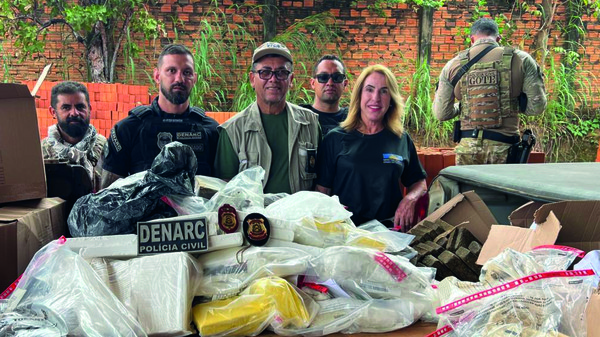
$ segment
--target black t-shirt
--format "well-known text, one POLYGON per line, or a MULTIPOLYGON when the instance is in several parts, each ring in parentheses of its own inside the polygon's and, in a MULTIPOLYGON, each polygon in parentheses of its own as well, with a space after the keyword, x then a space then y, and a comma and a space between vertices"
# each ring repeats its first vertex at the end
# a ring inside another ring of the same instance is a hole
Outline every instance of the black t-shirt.
POLYGON ((349 211, 353 212, 352 219, 357 225, 373 219, 382 220, 393 217, 399 203, 403 197, 400 182, 407 188, 416 182, 425 178, 426 174, 419 161, 416 149, 410 137, 405 133, 400 137, 386 129, 374 135, 365 135, 357 131, 347 132, 340 128, 336 128, 326 135, 319 149, 317 164, 318 175, 317 184, 331 189, 333 195, 338 195, 342 204, 348 207, 349 211))
POLYGON ((182 114, 169 114, 161 110, 156 99, 150 105, 136 108, 131 111, 128 117, 120 121, 113 127, 108 142, 109 150, 102 167, 108 171, 121 176, 126 176, 149 169, 154 159, 165 144, 175 141, 191 146, 197 158, 198 164, 197 175, 203 175, 214 176, 213 166, 218 138, 217 128, 218 124, 215 120, 205 115, 201 109, 193 108, 182 114))
POLYGON ((338 126, 347 117, 348 111, 348 107, 341 108, 337 113, 331 113, 323 112, 314 108, 312 105, 306 104, 302 104, 301 107, 306 108, 318 114, 319 118, 319 121, 323 135, 326 135, 330 131, 338 126))

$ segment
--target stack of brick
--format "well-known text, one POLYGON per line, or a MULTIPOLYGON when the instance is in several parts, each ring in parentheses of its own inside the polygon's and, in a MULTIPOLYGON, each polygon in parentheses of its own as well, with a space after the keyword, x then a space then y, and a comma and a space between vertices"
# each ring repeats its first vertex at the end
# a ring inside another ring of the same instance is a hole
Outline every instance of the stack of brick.
POLYGON ((477 282, 482 267, 475 263, 481 250, 481 244, 466 228, 455 227, 441 220, 436 220, 436 222, 424 221, 410 230, 409 233, 416 236, 411 245, 419 254, 410 261, 414 264, 423 267, 432 267, 437 269, 436 279, 441 280, 449 276, 454 276, 461 280, 466 281, 477 282))
MULTIPOLYGON (((121 84, 87 83, 82 83, 87 87, 90 97, 90 103, 92 107, 91 118, 91 122, 100 134, 108 137, 111 129, 114 124, 127 116, 129 110, 139 105, 150 104, 150 96, 148 92, 148 86, 129 85, 121 84)), ((56 123, 49 111, 51 96, 51 88, 59 82, 53 82, 45 81, 36 94, 36 106, 39 130, 41 139, 47 137, 48 127, 56 123)), ((23 82, 32 90, 35 85, 34 81, 23 82)))

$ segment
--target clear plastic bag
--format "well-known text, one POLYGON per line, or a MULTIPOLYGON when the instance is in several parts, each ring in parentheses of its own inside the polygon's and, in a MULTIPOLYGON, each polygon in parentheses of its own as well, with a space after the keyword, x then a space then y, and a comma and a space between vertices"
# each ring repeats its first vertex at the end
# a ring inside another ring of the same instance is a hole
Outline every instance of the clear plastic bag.
POLYGON ((192 302, 197 286, 202 275, 202 271, 194 258, 186 253, 165 253, 122 261, 97 258, 91 260, 90 264, 103 281, 139 322, 148 335, 154 334, 176 336, 187 335, 193 333, 190 323, 192 302))
POLYGON ((147 336, 141 326, 123 305, 103 283, 85 260, 57 241, 53 241, 36 253, 23 275, 18 285, 9 298, 4 312, 0 314, 0 335, 7 335, 16 328, 15 321, 10 318, 17 314, 26 320, 18 320, 19 325, 29 319, 31 323, 37 319, 37 324, 29 324, 34 333, 37 327, 43 328, 42 335, 49 331, 48 326, 54 326, 60 335, 79 336, 147 336))
POLYGON ((585 314, 585 308, 592 289, 592 281, 593 271, 587 271, 566 271, 546 272, 528 276, 479 292, 438 308, 437 311, 441 318, 440 325, 448 325, 453 331, 446 336, 548 336, 560 336, 558 333, 573 337, 586 337, 585 314))
POLYGON ((224 204, 232 205, 236 210, 240 211, 248 209, 252 207, 264 208, 264 198, 262 181, 264 178, 265 171, 262 167, 257 166, 245 170, 239 173, 234 177, 205 204, 208 211, 217 212, 219 208, 224 204))
POLYGON ((256 247, 249 246, 241 248, 231 248, 200 255, 198 261, 203 269, 203 276, 196 294, 198 296, 206 297, 213 300, 223 299, 237 295, 253 281, 266 276, 281 276, 298 275, 306 273, 311 255, 304 251, 292 248, 264 247, 256 247))
POLYGON ((195 323, 201 335, 214 337, 223 336, 253 336, 259 334, 269 325, 276 331, 280 330, 305 328, 309 325, 319 310, 319 306, 312 300, 285 280, 278 277, 268 277, 254 280, 239 296, 196 305, 193 309, 195 323))
POLYGON ((543 246, 539 246, 534 248, 525 254, 533 257, 538 264, 541 265, 544 271, 553 271, 566 270, 573 262, 578 257, 584 257, 585 253, 578 249, 572 247, 556 245, 545 245, 543 246))

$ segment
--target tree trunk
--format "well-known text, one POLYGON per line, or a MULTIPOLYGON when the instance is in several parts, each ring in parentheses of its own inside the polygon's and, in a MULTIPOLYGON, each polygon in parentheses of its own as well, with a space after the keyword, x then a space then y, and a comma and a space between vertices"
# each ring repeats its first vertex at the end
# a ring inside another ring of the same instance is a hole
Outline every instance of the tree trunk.
POLYGON ((93 43, 86 48, 88 68, 88 80, 92 82, 97 83, 107 82, 107 78, 105 76, 105 67, 104 54, 102 50, 102 43, 99 38, 98 39, 94 39, 93 43))
POLYGON ((433 15, 434 9, 430 7, 421 7, 419 11, 420 18, 419 27, 419 46, 418 63, 419 65, 426 61, 428 65, 430 62, 431 46, 433 23, 433 15))
POLYGON ((542 0, 542 5, 543 13, 542 17, 541 26, 534 40, 533 56, 542 67, 544 66, 546 58, 548 54, 548 39, 557 4, 552 1, 554 0, 542 0))
POLYGON ((263 36, 264 42, 272 40, 276 36, 277 6, 277 0, 264 0, 263 21, 263 36))

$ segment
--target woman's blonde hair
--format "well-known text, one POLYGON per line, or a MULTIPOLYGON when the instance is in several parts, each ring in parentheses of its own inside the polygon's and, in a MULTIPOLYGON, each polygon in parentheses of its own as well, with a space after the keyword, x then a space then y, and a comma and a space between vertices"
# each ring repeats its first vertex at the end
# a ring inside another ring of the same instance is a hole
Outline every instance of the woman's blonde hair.
POLYGON ((362 124, 360 107, 361 105, 361 95, 366 78, 373 73, 377 72, 385 76, 388 89, 391 97, 391 101, 388 110, 384 116, 383 123, 384 127, 400 137, 404 131, 402 122, 404 111, 402 98, 400 94, 398 84, 394 75, 388 68, 383 65, 377 64, 368 67, 364 69, 356 81, 352 92, 348 115, 346 119, 340 125, 344 130, 348 131, 357 130, 362 124))

